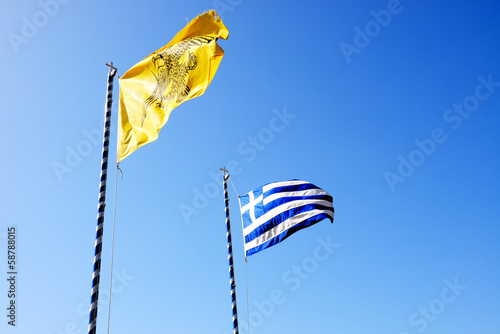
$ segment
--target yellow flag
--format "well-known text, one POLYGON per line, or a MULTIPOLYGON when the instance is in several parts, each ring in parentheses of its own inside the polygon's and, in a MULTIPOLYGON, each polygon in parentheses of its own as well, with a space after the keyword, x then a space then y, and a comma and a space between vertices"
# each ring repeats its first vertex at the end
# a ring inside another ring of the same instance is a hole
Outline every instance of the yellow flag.
POLYGON ((228 31, 217 13, 213 10, 198 16, 186 25, 167 45, 153 53, 135 65, 120 78, 120 96, 118 126, 118 142, 117 163, 122 160, 138 148, 157 139, 159 131, 166 123, 172 110, 185 101, 203 94, 213 77, 223 56, 224 52, 216 42, 218 38, 227 39, 228 31))

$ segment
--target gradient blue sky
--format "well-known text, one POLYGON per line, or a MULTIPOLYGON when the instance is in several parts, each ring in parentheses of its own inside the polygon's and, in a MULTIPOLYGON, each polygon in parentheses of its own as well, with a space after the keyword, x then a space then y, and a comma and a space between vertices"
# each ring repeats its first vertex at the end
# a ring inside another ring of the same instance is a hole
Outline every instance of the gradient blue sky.
MULTIPOLYGON (((1 333, 77 334, 87 332, 100 168, 102 127, 108 68, 103 64, 113 61, 120 74, 168 42, 190 20, 206 10, 217 8, 229 30, 229 40, 218 42, 226 53, 207 93, 176 108, 157 141, 139 149, 121 163, 124 176, 118 183, 113 292, 110 333, 192 333, 227 334, 232 332, 224 207, 220 169, 225 164, 240 195, 268 182, 300 178, 314 183, 332 194, 336 211, 334 224, 324 221, 248 259, 249 319, 246 306, 242 235, 237 196, 231 185, 229 189, 238 302, 241 334, 247 332, 245 323, 250 322, 252 333, 339 333, 343 334, 500 333, 499 205, 500 137, 500 3, 496 1, 265 1, 259 0, 127 1, 26 0, 0 3, 1 139, 0 247, 2 275, 0 282, 1 333), (17 327, 7 324, 7 227, 18 226, 17 327)), ((101 290, 97 333, 106 333, 115 171, 111 163, 104 230, 101 290)), ((115 79, 111 152, 116 152, 118 83, 115 79)))

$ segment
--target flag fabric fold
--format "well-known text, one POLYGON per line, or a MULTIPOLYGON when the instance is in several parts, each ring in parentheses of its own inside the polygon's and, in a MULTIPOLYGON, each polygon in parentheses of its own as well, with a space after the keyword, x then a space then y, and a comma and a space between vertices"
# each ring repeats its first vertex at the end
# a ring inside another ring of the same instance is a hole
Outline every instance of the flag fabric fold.
POLYGON ((138 148, 157 139, 159 131, 166 123, 172 110, 184 102, 195 97, 202 95, 205 91, 216 73, 224 52, 216 42, 219 38, 228 39, 228 31, 217 13, 212 10, 198 16, 190 22, 166 45, 153 53, 135 65, 120 78, 120 101, 119 105, 117 162, 121 161, 138 148))
POLYGON ((246 257, 277 244, 299 230, 312 225, 326 218, 333 222, 334 212, 332 196, 322 189, 308 182, 300 180, 285 181, 270 183, 255 189, 240 197, 241 212, 243 223, 244 246, 246 257))

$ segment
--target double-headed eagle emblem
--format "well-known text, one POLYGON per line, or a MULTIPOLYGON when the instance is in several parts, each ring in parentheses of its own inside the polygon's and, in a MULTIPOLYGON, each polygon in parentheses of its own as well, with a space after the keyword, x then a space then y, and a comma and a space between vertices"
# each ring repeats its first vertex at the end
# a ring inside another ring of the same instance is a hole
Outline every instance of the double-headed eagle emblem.
POLYGON ((183 102, 188 96, 191 90, 187 83, 187 79, 189 72, 194 70, 198 64, 195 52, 197 48, 214 40, 216 38, 209 36, 201 36, 199 37, 190 38, 175 44, 156 54, 152 58, 153 67, 156 71, 152 71, 157 83, 156 87, 151 95, 143 103, 143 110, 141 128, 147 115, 147 111, 150 106, 155 105, 164 110, 169 104, 173 103, 177 105, 183 102))

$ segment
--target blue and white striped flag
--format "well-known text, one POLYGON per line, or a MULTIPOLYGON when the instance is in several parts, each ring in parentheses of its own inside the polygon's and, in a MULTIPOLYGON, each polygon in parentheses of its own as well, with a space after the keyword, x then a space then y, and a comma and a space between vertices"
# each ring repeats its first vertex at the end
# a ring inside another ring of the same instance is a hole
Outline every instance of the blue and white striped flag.
POLYGON ((269 183, 252 191, 240 197, 241 212, 243 221, 245 243, 244 247, 247 256, 251 255, 279 243, 300 229, 310 226, 328 217, 333 223, 334 212, 332 196, 320 188, 308 182, 299 180, 291 180, 289 181, 269 183))

